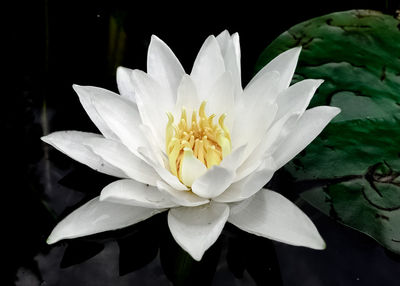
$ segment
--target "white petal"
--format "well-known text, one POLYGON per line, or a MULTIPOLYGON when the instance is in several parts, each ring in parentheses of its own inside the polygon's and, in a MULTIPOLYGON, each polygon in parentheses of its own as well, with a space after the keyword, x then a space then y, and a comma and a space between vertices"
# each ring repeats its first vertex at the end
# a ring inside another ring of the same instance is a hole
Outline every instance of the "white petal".
POLYGON ((243 95, 237 98, 238 103, 235 103, 234 125, 232 131, 232 146, 235 148, 244 144, 248 143, 248 147, 247 156, 251 153, 255 146, 257 146, 268 128, 273 121, 277 110, 277 105, 271 102, 270 98, 276 93, 276 83, 279 79, 279 74, 276 72, 270 72, 263 77, 262 85, 262 89, 246 89, 243 95))
POLYGON ((231 207, 231 212, 228 221, 243 230, 247 232, 281 242, 297 246, 303 246, 315 249, 324 249, 326 245, 312 221, 293 203, 281 195, 275 192, 264 189, 251 198, 231 207))
POLYGON ((230 185, 228 189, 223 193, 219 196, 213 199, 214 201, 221 202, 233 202, 242 200, 246 199, 250 197, 260 190, 261 188, 267 184, 272 177, 276 169, 275 163, 271 157, 267 157, 259 167, 252 173, 246 177, 239 181, 230 185))
POLYGON ((220 47, 222 54, 223 54, 225 50, 226 50, 230 40, 231 40, 230 33, 229 34, 228 30, 225 30, 219 34, 216 38, 220 47))
POLYGON ((244 160, 248 157, 259 144, 261 140, 273 122, 277 111, 277 107, 276 103, 271 105, 265 105, 264 108, 258 107, 253 107, 254 114, 245 114, 241 117, 236 113, 234 124, 231 137, 232 139, 232 147, 235 148, 242 145, 247 144, 247 148, 244 156, 244 160))
POLYGON ((145 148, 139 148, 138 150, 141 156, 145 159, 146 163, 152 166, 153 168, 164 181, 173 188, 179 191, 184 191, 189 189, 183 184, 179 181, 179 179, 163 166, 156 162, 150 157, 145 148))
POLYGON ((225 122, 226 126, 230 129, 232 128, 234 118, 234 92, 232 78, 230 72, 225 72, 215 83, 211 89, 207 98, 206 97, 207 103, 206 107, 207 109, 207 114, 215 114, 218 120, 218 117, 226 112, 227 116, 225 122))
POLYGON ((233 182, 235 176, 235 172, 226 168, 219 166, 215 165, 209 169, 205 174, 200 177, 196 179, 192 185, 192 192, 203 198, 212 198, 218 196, 227 189, 229 185, 233 182))
POLYGON ((117 78, 117 82, 118 88, 120 95, 132 101, 132 102, 136 102, 134 87, 132 81, 132 70, 121 66, 117 68, 117 72, 116 74, 117 78))
POLYGON ((90 167, 91 168, 99 172, 114 176, 121 178, 126 178, 127 176, 123 171, 119 169, 105 161, 99 156, 92 152, 88 147, 84 145, 87 140, 98 139, 103 137, 97 134, 81 132, 77 131, 58 131, 60 132, 55 132, 41 138, 45 142, 51 145, 58 150, 75 160, 90 167))
POLYGON ((106 138, 110 138, 114 139, 117 138, 113 131, 110 128, 104 121, 98 113, 94 106, 93 107, 92 99, 97 97, 99 94, 106 93, 112 93, 112 92, 101 88, 89 86, 81 86, 73 84, 73 88, 78 95, 80 101, 86 112, 92 121, 100 131, 106 138))
MULTIPOLYGON (((197 92, 196 88, 190 76, 186 75, 182 77, 182 80, 178 88, 177 100, 175 105, 175 109, 176 111, 175 116, 180 116, 182 107, 184 107, 188 109, 188 114, 190 117, 192 111, 199 108, 201 102, 200 101, 197 92)), ((179 117, 175 119, 180 119, 179 117)))
POLYGON ((275 58, 260 70, 257 74, 252 80, 249 84, 251 86, 252 82, 263 76, 263 74, 268 73, 272 71, 276 71, 280 73, 280 78, 278 86, 278 91, 282 91, 289 86, 293 76, 301 50, 301 47, 297 47, 286 51, 282 53, 275 58))
POLYGON ((191 76, 197 87, 201 101, 205 99, 208 95, 209 91, 214 84, 217 79, 225 72, 225 66, 224 62, 218 42, 214 36, 209 36, 204 43, 199 52, 197 56, 191 72, 191 76))
POLYGON ((140 130, 138 127, 141 123, 141 121, 137 107, 134 103, 115 94, 111 93, 100 93, 95 97, 93 99, 93 103, 100 116, 113 131, 127 148, 135 154, 138 155, 137 148, 140 146, 146 146, 147 143, 140 130))
POLYGON ((116 181, 106 186, 102 191, 100 197, 100 201, 105 201, 107 202, 135 206, 158 209, 176 207, 174 206, 178 206, 170 200, 170 196, 160 191, 155 187, 143 184, 133 180, 126 179, 116 181))
POLYGON ((235 180, 235 182, 240 180, 249 175, 261 165, 262 161, 265 156, 269 156, 278 148, 282 141, 293 129, 300 115, 298 112, 294 114, 288 114, 281 118, 272 125, 267 131, 257 147, 255 147, 253 151, 243 163, 237 170, 237 174, 235 180))
POLYGON ((163 192, 171 196, 171 200, 177 204, 183 206, 192 207, 202 205, 208 203, 209 201, 208 199, 202 198, 196 195, 190 191, 179 191, 174 189, 163 181, 159 181, 157 184, 158 189, 163 192))
POLYGON ((234 86, 234 93, 237 97, 242 91, 241 81, 240 50, 239 36, 237 32, 231 36, 230 36, 229 32, 225 30, 217 36, 217 40, 220 46, 221 52, 224 59, 225 69, 231 73, 233 79, 232 83, 234 86))
POLYGON ((200 261, 204 253, 218 238, 224 226, 229 215, 229 207, 224 204, 219 204, 215 203, 197 207, 186 208, 186 207, 171 209, 168 214, 168 224, 171 232, 176 242, 197 261, 200 261))
POLYGON ((162 40, 157 37, 153 35, 151 38, 151 42, 149 46, 148 52, 147 63, 147 73, 159 83, 163 87, 169 89, 175 101, 176 99, 176 92, 179 85, 182 77, 185 73, 183 68, 181 64, 172 51, 162 40))
POLYGON ((173 110, 176 100, 167 89, 163 88, 147 74, 139 70, 134 70, 132 74, 133 76, 133 80, 136 90, 136 100, 143 124, 150 127, 159 148, 164 149, 165 147, 165 129, 168 121, 167 112, 173 110))
POLYGON ((281 143, 273 155, 273 157, 279 169, 299 153, 319 135, 326 126, 340 111, 340 109, 336 107, 324 106, 319 106, 308 110, 299 118, 296 125, 290 134, 281 140, 281 143))
POLYGON ((47 241, 48 244, 52 244, 60 240, 65 239, 75 238, 111 230, 123 228, 130 225, 135 224, 163 211, 139 207, 134 207, 99 201, 99 197, 96 197, 70 214, 57 225, 53 230, 47 241))
POLYGON ((246 104, 253 106, 256 102, 265 104, 266 103, 270 104, 274 103, 279 93, 278 87, 280 75, 277 71, 271 71, 273 72, 266 73, 254 78, 246 87, 244 90, 243 99, 245 101, 252 101, 246 104))
POLYGON ((158 174, 154 170, 153 168, 146 163, 141 159, 128 150, 123 144, 116 141, 106 139, 102 138, 93 138, 85 141, 85 145, 89 147, 93 152, 102 158, 107 162, 123 171, 128 177, 142 183, 151 185, 156 186, 156 183, 159 178, 158 174))
POLYGON ((194 156, 192 150, 191 150, 186 151, 185 149, 181 165, 181 177, 182 181, 185 185, 190 187, 197 178, 201 176, 207 172, 207 167, 200 161, 195 157, 194 156))
POLYGON ((291 86, 287 89, 280 93, 278 97, 276 102, 278 106, 278 111, 276 116, 276 120, 280 119, 285 115, 291 113, 298 113, 302 114, 308 106, 310 101, 318 87, 323 83, 323 80, 306 79, 295 84, 291 86))

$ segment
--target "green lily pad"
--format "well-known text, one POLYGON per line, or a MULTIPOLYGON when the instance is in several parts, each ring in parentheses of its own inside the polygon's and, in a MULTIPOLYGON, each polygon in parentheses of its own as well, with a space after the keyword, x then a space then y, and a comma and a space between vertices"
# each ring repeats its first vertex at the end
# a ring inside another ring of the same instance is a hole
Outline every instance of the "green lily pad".
POLYGON ((372 237, 386 248, 396 253, 400 253, 400 20, 391 16, 368 10, 354 10, 321 16, 298 24, 279 36, 260 56, 256 69, 258 70, 280 53, 290 48, 301 45, 303 48, 293 82, 299 81, 305 78, 320 78, 325 80, 324 84, 319 88, 309 107, 320 105, 329 105, 341 107, 342 111, 328 126, 316 140, 291 162, 284 167, 293 178, 296 185, 307 186, 301 197, 323 212, 340 222, 372 237))

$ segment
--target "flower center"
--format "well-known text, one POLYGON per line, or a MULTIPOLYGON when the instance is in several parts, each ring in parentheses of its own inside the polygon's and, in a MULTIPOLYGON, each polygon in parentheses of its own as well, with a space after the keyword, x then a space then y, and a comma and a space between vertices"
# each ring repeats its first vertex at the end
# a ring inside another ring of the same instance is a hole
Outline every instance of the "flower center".
POLYGON ((208 168, 219 164, 225 156, 231 152, 231 141, 230 134, 224 122, 227 115, 223 114, 219 117, 218 124, 213 123, 215 114, 207 116, 205 112, 206 103, 204 100, 199 107, 198 118, 196 110, 193 111, 190 122, 188 120, 185 107, 182 107, 180 120, 178 124, 174 124, 174 117, 169 111, 167 114, 169 120, 166 129, 166 152, 168 156, 170 169, 171 173, 178 177, 182 182, 182 163, 185 157, 192 156, 196 158, 208 168))

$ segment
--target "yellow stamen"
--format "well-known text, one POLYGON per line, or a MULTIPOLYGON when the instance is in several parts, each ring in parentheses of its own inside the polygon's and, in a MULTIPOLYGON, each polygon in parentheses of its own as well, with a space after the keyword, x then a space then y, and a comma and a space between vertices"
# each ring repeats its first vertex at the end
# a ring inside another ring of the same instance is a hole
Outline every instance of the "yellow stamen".
POLYGON ((167 113, 168 121, 166 128, 166 149, 169 161, 170 171, 182 181, 181 175, 182 173, 181 166, 184 159, 185 149, 187 155, 189 150, 191 154, 201 162, 208 168, 220 164, 223 158, 227 156, 231 151, 231 139, 229 131, 224 122, 227 115, 223 113, 218 120, 218 124, 213 123, 216 114, 206 115, 206 101, 203 101, 200 106, 198 116, 196 111, 192 111, 191 122, 188 121, 186 108, 182 107, 180 119, 177 125, 174 124, 174 118, 171 113, 167 113))

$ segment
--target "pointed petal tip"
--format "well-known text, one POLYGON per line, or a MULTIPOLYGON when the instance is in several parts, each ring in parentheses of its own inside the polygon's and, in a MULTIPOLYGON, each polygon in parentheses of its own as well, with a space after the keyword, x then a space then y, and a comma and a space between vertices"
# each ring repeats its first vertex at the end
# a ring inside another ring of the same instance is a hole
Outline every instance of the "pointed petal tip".
POLYGON ((55 240, 52 236, 51 234, 47 239, 46 242, 48 245, 51 245, 57 242, 59 240, 55 240))
POLYGON ((49 144, 49 138, 50 134, 46 135, 45 135, 41 137, 40 136, 40 140, 48 144, 49 144))

